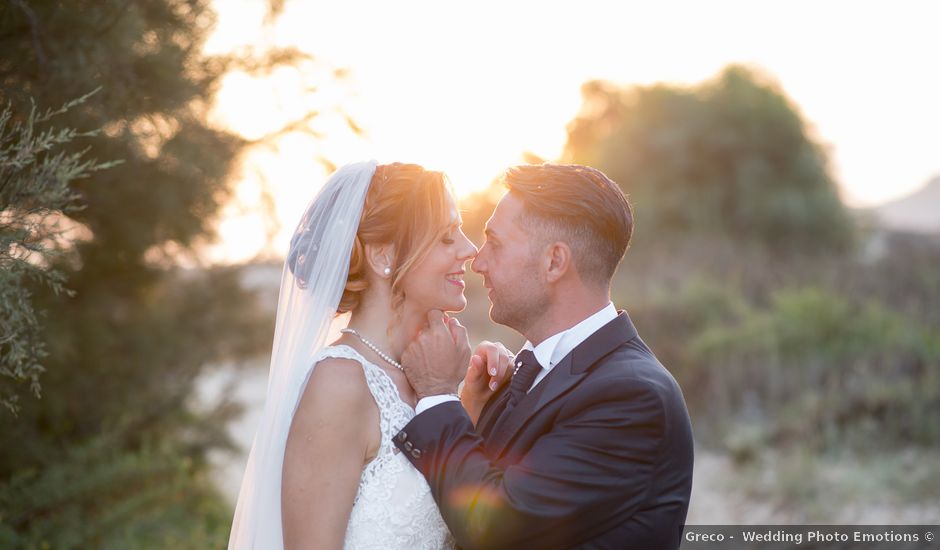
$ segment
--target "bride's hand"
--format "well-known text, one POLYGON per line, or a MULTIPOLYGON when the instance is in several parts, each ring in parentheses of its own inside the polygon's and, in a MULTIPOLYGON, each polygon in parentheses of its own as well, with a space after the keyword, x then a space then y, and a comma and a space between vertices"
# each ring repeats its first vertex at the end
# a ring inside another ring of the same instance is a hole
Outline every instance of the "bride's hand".
POLYGON ((460 398, 475 426, 485 404, 496 391, 510 379, 511 365, 513 357, 507 348, 500 343, 496 342, 483 341, 476 348, 463 382, 460 398))

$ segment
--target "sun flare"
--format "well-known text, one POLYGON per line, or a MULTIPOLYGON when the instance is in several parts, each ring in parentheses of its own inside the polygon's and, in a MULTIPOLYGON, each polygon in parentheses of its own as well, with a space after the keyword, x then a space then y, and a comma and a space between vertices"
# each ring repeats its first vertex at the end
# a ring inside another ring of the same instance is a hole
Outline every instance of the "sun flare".
POLYGON ((694 83, 713 76, 729 63, 753 64, 768 73, 798 105, 817 139, 829 149, 834 173, 848 205, 869 206, 905 194, 939 173, 940 115, 940 73, 933 70, 932 20, 936 22, 940 6, 928 3, 892 7, 891 17, 905 19, 905 32, 888 41, 870 41, 871 30, 883 27, 884 10, 848 2, 794 2, 769 19, 765 8, 742 0, 722 4, 725 18, 711 3, 669 2, 656 4, 584 2, 574 9, 568 4, 482 2, 467 10, 424 0, 404 7, 393 3, 287 1, 282 15, 266 28, 264 2, 215 0, 219 24, 206 46, 207 53, 225 53, 248 47, 295 47, 316 57, 299 69, 284 68, 261 78, 237 71, 224 78, 213 112, 214 121, 251 140, 260 139, 313 111, 318 114, 302 126, 249 151, 242 160, 237 185, 251 188, 225 210, 220 228, 221 242, 207 253, 211 261, 244 261, 264 249, 275 255, 286 246, 291 226, 327 176, 325 166, 369 158, 384 162, 411 162, 448 173, 459 198, 482 189, 506 167, 522 162, 527 152, 546 159, 558 158, 566 139, 565 126, 579 110, 581 83, 599 78, 625 84, 694 83), (854 23, 850 28, 840 24, 850 9, 854 23), (832 28, 839 27, 839 47, 832 46, 832 28), (259 249, 257 233, 262 226, 268 235, 259 249), (891 100, 904 82, 904 101, 891 100), (791 29, 800 28, 799 47, 793 43, 791 29), (336 80, 329 75, 341 67, 345 76, 336 80), (259 222, 274 209, 275 222, 259 222), (255 199, 269 195, 269 205, 255 199))

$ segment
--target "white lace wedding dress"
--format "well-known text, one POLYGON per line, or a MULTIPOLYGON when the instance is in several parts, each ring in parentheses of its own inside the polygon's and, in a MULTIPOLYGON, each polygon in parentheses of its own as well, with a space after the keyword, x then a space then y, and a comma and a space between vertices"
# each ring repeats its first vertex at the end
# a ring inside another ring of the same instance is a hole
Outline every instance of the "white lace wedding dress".
POLYGON ((344 549, 414 550, 454 548, 455 542, 443 520, 425 479, 393 444, 393 437, 415 416, 415 411, 401 399, 396 386, 391 377, 348 345, 326 346, 316 356, 313 364, 328 357, 354 360, 362 366, 368 386, 379 409, 380 419, 381 443, 376 457, 364 467, 346 531, 344 549))

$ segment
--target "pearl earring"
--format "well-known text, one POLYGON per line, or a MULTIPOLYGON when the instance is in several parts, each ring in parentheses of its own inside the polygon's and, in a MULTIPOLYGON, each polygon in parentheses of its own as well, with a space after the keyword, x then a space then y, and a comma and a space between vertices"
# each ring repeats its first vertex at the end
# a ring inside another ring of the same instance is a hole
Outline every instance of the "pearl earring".
POLYGON ((383 271, 383 272, 385 276, 389 276, 391 272, 391 268, 389 267, 385 267, 383 271))

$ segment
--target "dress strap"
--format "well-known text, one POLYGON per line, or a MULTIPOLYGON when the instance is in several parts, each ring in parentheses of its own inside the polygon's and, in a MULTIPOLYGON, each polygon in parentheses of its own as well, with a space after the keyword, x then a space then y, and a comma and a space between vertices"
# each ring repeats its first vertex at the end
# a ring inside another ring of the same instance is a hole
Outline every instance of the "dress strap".
POLYGON ((317 355, 317 361, 328 357, 348 359, 356 361, 362 366, 369 389, 379 409, 383 446, 392 446, 391 438, 414 416, 414 410, 402 401, 397 387, 389 375, 378 366, 364 358, 358 351, 346 345, 336 345, 323 348, 317 355))

